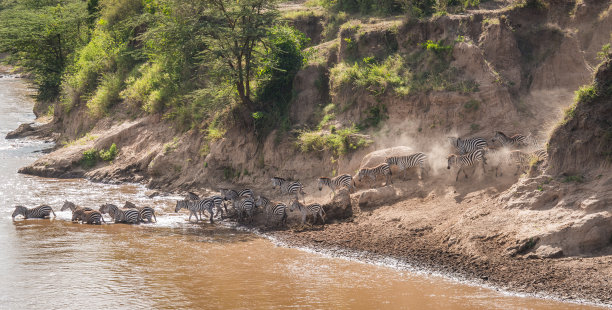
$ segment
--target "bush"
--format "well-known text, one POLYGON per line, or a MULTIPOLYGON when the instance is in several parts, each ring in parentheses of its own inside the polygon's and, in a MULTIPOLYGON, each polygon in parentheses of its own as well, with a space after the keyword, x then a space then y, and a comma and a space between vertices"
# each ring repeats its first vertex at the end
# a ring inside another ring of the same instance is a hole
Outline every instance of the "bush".
POLYGON ((351 67, 347 66, 346 63, 340 63, 333 68, 330 73, 330 82, 332 90, 336 90, 343 85, 351 85, 356 88, 364 89, 374 96, 378 96, 384 94, 388 89, 397 90, 396 94, 404 94, 411 76, 410 72, 404 66, 403 59, 397 54, 388 57, 384 62, 378 63, 371 57, 364 58, 361 62, 357 62, 351 67))
POLYGON ((99 117, 107 113, 108 109, 119 101, 119 94, 123 86, 123 81, 122 76, 116 73, 109 73, 103 75, 100 85, 96 90, 94 96, 87 102, 87 106, 89 109, 91 114, 97 117, 99 117))
POLYGON ((579 88, 579 90, 575 91, 575 102, 580 102, 587 103, 591 101, 597 97, 598 93, 596 87, 593 85, 584 85, 579 88))
POLYGON ((90 149, 85 151, 84 150, 81 160, 81 166, 87 169, 93 167, 97 162, 99 157, 98 156, 98 151, 93 148, 90 149))
POLYGON ((116 156, 118 152, 117 146, 114 142, 109 148, 108 150, 102 150, 99 152, 99 156, 102 160, 111 162, 116 156))
POLYGON ((315 151, 319 152, 326 151, 330 151, 337 156, 346 154, 350 151, 367 146, 373 142, 366 136, 358 134, 358 130, 354 125, 352 127, 340 130, 332 130, 331 132, 315 131, 302 131, 298 137, 297 145, 302 152, 306 152, 315 151))

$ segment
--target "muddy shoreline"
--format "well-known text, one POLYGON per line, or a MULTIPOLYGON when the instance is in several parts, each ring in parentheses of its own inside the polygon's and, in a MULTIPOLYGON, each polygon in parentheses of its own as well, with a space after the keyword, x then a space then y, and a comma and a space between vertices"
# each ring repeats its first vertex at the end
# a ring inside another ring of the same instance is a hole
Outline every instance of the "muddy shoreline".
POLYGON ((612 307, 612 296, 610 279, 610 273, 598 269, 598 266, 610 265, 612 261, 609 256, 576 258, 545 259, 508 258, 495 255, 488 256, 468 255, 449 250, 444 244, 431 239, 430 236, 416 232, 396 231, 374 237, 381 230, 374 227, 365 228, 350 221, 342 223, 326 225, 325 230, 295 231, 290 230, 264 233, 280 246, 310 249, 314 251, 334 256, 354 258, 359 261, 368 263, 379 262, 392 262, 391 266, 398 265, 453 279, 510 293, 524 294, 541 298, 551 298, 568 302, 585 303, 608 307, 612 307))

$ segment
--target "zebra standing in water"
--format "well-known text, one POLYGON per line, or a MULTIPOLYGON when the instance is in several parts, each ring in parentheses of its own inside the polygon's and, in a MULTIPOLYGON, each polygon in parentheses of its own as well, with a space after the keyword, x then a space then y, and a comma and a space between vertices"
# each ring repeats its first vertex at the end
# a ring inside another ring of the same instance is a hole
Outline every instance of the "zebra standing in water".
POLYGON ((477 137, 473 138, 463 139, 459 137, 448 137, 451 144, 459 153, 459 155, 470 153, 488 146, 487 142, 485 139, 477 137))
POLYGON ((238 221, 241 222, 243 213, 247 213, 246 214, 249 220, 249 223, 251 223, 253 219, 253 213, 255 206, 256 208, 255 201, 250 197, 245 197, 233 200, 233 205, 238 214, 238 221))
POLYGON ((327 186, 331 189, 334 196, 335 196, 335 189, 343 187, 347 187, 350 193, 351 189, 355 188, 353 179, 350 174, 344 174, 338 176, 334 178, 320 177, 318 181, 318 188, 321 192, 323 185, 327 186))
POLYGON ((419 153, 412 154, 407 156, 397 156, 387 157, 385 161, 389 166, 397 165, 400 171, 404 171, 404 178, 406 177, 407 169, 418 166, 420 167, 419 179, 422 179, 422 175, 424 170, 424 163, 427 157, 424 153, 419 152, 419 153))
POLYGON ((83 207, 77 206, 73 203, 69 201, 66 200, 60 210, 60 211, 64 211, 70 208, 71 212, 75 212, 77 209, 81 209, 86 211, 90 211, 94 210, 88 207, 83 207))
POLYGON ((77 208, 73 213, 72 217, 72 221, 80 221, 87 224, 92 224, 101 225, 103 221, 104 222, 105 222, 102 215, 99 211, 93 210, 87 210, 89 211, 79 208, 77 208))
POLYGON ((137 207, 134 203, 127 201, 126 200, 124 207, 125 208, 134 209, 138 210, 141 222, 144 222, 146 219, 148 223, 152 223, 154 218, 156 223, 157 222, 155 214, 155 210, 151 207, 146 206, 142 207, 137 207))
POLYGON ((318 218, 321 218, 323 226, 325 223, 325 212, 323 208, 320 204, 316 203, 307 205, 306 206, 302 204, 298 201, 294 200, 290 206, 290 211, 293 212, 297 208, 301 212, 302 216, 302 225, 306 224, 305 223, 306 217, 308 214, 312 214, 314 216, 313 220, 313 224, 316 223, 318 218))
POLYGON ((115 223, 125 223, 138 224, 141 220, 138 211, 133 209, 127 209, 123 210, 118 208, 115 204, 103 204, 99 209, 100 213, 105 214, 109 214, 115 223))
POLYGON ((188 220, 189 222, 193 214, 195 217, 197 222, 203 219, 201 215, 199 220, 197 213, 206 210, 210 213, 210 223, 214 223, 213 218, 214 213, 213 210, 214 200, 206 198, 201 200, 178 200, 175 209, 175 214, 181 209, 186 209, 190 211, 190 214, 188 220))
POLYGON ((301 182, 295 181, 288 181, 282 178, 278 177, 271 178, 272 184, 272 188, 274 189, 278 186, 282 194, 291 194, 295 195, 295 199, 299 199, 299 194, 301 194, 305 203, 305 192, 303 191, 304 187, 301 182))
POLYGON ((286 226, 287 214, 286 210, 287 206, 282 203, 274 203, 270 201, 270 200, 263 196, 259 196, 255 202, 256 207, 260 207, 264 210, 265 220, 265 226, 268 227, 268 224, 271 219, 276 219, 280 218, 281 219, 277 222, 283 226, 286 226))
POLYGON ((475 165, 478 161, 482 161, 483 165, 483 173, 485 172, 484 165, 486 165, 485 151, 483 149, 479 149, 464 155, 460 155, 452 154, 448 156, 448 162, 447 169, 451 169, 451 165, 459 167, 456 178, 456 182, 458 179, 458 177, 461 171, 463 171, 465 175, 465 178, 468 178, 467 174, 464 169, 465 166, 470 166, 475 165))
POLYGON ((221 214, 221 218, 223 219, 224 218, 223 209, 225 209, 225 213, 227 216, 227 209, 224 202, 224 197, 216 195, 214 195, 207 198, 212 200, 215 207, 216 207, 217 211, 216 215, 221 214))
POLYGON ((363 177, 369 177, 374 182, 379 175, 384 175, 386 178, 385 187, 390 183, 392 184, 392 178, 391 180, 392 174, 389 166, 387 163, 383 163, 373 168, 364 168, 360 169, 357 175, 358 182, 361 182, 363 177))
POLYGON ((51 207, 47 205, 43 205, 30 209, 20 205, 18 205, 12 215, 13 221, 17 215, 23 215, 25 219, 32 218, 43 218, 50 217, 51 212, 55 219, 56 215, 51 207))
POLYGON ((503 132, 499 131, 496 131, 495 134, 494 138, 491 140, 492 142, 499 141, 502 146, 525 146, 527 141, 525 140, 527 140, 526 136, 519 134, 514 135, 510 137, 506 136, 503 132))

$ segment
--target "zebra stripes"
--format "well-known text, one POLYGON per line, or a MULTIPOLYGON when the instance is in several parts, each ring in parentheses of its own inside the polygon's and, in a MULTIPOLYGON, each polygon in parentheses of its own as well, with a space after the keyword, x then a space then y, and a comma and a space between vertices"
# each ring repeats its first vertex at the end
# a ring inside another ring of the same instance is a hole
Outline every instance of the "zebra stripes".
POLYGON ((306 217, 308 214, 312 214, 314 216, 313 220, 313 224, 316 223, 318 218, 321 218, 323 226, 325 223, 325 212, 323 208, 320 204, 316 203, 307 205, 306 206, 302 204, 298 201, 294 200, 289 208, 292 213, 296 208, 301 212, 302 216, 302 225, 306 224, 305 223, 306 217))
POLYGON ((140 223, 140 219, 139 212, 134 209, 124 209, 126 210, 119 209, 116 205, 112 204, 104 204, 99 208, 99 212, 103 214, 109 214, 115 223, 127 223, 136 224, 140 223))
POLYGON ((463 168, 467 166, 471 166, 475 164, 479 161, 482 161, 483 165, 483 172, 485 163, 486 165, 485 151, 486 150, 480 149, 474 151, 464 155, 460 155, 452 154, 448 156, 448 162, 447 169, 451 169, 451 166, 455 166, 459 168, 456 178, 456 182, 458 180, 458 176, 461 171, 463 171, 465 175, 465 178, 468 178, 467 174, 463 168))
POLYGON ((418 166, 420 167, 420 171, 419 178, 422 178, 422 174, 424 169, 424 163, 427 158, 426 154, 420 152, 416 153, 406 156, 397 156, 387 157, 385 161, 389 166, 396 165, 400 171, 404 171, 404 178, 406 175, 407 169, 418 166))
POLYGON ((364 177, 369 177, 374 182, 378 176, 382 175, 386 176, 385 186, 392 182, 391 178, 392 174, 389 166, 387 163, 383 163, 373 168, 364 168, 360 169, 357 175, 358 181, 361 182, 364 177))
POLYGON ((473 152, 476 150, 484 148, 488 146, 487 142, 485 139, 477 137, 473 138, 463 139, 459 137, 448 137, 449 140, 452 146, 458 151, 459 155, 461 155, 473 152))
POLYGON ((99 225, 103 222, 105 222, 102 215, 99 211, 93 210, 89 210, 87 211, 83 209, 79 208, 73 212, 72 217, 72 221, 79 221, 88 224, 94 224, 99 225))
POLYGON ((252 190, 250 189, 244 189, 238 192, 238 197, 247 197, 254 198, 255 196, 252 190))
POLYGON ((228 189, 221 189, 220 192, 221 196, 223 196, 225 200, 232 200, 232 201, 239 197, 239 193, 234 190, 228 189))
POLYGON ((255 203, 252 197, 245 197, 243 198, 237 199, 233 201, 233 205, 235 210, 237 211, 238 217, 238 221, 241 222, 243 217, 243 215, 245 212, 248 218, 250 224, 251 223, 253 219, 253 212, 255 207, 255 203))
POLYGON ((138 207, 134 204, 128 201, 126 201, 124 207, 125 208, 134 209, 138 211, 139 213, 139 217, 141 222, 147 221, 148 223, 152 223, 154 218, 156 223, 157 221, 155 214, 155 210, 153 208, 146 206, 142 207, 138 207))
POLYGON ((186 209, 190 211, 190 214, 188 220, 190 222, 192 215, 196 217, 196 222, 203 219, 201 215, 199 220, 197 213, 207 210, 210 215, 210 223, 214 223, 213 218, 214 213, 213 210, 214 200, 206 198, 201 200, 178 200, 175 209, 175 214, 181 209, 186 209))
POLYGON ((494 138, 490 141, 494 142, 499 141, 502 146, 506 146, 510 145, 517 146, 522 146, 526 145, 527 140, 526 136, 519 134, 514 135, 510 137, 506 136, 503 132, 499 131, 497 131, 496 130, 494 138))
POLYGON ((29 209, 23 206, 19 205, 15 207, 15 210, 12 215, 13 221, 17 215, 23 215, 25 219, 32 218, 43 218, 50 217, 51 212, 55 218, 56 215, 51 207, 47 205, 43 205, 33 208, 29 209))
POLYGON ((349 193, 353 187, 354 189, 354 184, 352 176, 349 174, 344 174, 338 176, 334 178, 321 177, 318 181, 318 188, 320 192, 324 185, 329 187, 332 191, 335 196, 335 189, 343 187, 348 187, 349 193))
POLYGON ((73 212, 78 209, 81 209, 86 211, 90 211, 94 210, 88 207, 81 207, 77 206, 73 203, 69 201, 65 201, 63 205, 60 210, 60 211, 64 211, 68 209, 70 209, 72 213, 73 212))
POLYGON ((267 206, 265 210, 266 217, 266 221, 265 226, 267 227, 270 220, 276 220, 278 225, 282 226, 286 226, 287 216, 287 207, 285 204, 281 203, 275 203, 277 204, 272 204, 267 206))
POLYGON ((271 180, 273 186, 272 187, 274 190, 278 186, 282 194, 291 194, 295 195, 295 199, 299 199, 299 194, 301 194, 305 203, 305 194, 306 194, 303 190, 304 186, 300 182, 296 181, 288 181, 282 178, 278 177, 272 177, 271 180))

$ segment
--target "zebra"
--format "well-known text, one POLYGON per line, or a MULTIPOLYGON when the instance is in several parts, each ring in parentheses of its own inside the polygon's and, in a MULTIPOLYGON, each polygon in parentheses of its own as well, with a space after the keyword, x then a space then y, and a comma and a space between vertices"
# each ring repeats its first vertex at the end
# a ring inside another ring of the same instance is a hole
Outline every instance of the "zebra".
POLYGON ((193 192, 189 191, 185 197, 186 200, 200 200, 200 196, 197 194, 193 192))
POLYGON ((247 197, 254 198, 255 196, 252 190, 247 188, 248 189, 244 189, 238 192, 238 197, 247 197))
POLYGON ((320 177, 318 181, 318 188, 321 192, 323 185, 327 186, 331 189, 334 196, 335 196, 335 189, 343 187, 347 187, 349 191, 355 188, 354 182, 352 176, 349 174, 344 174, 334 178, 320 177))
POLYGON ((537 158, 538 161, 547 161, 548 157, 548 154, 546 150, 544 149, 539 149, 535 151, 532 154, 533 157, 537 158))
POLYGON ((451 144, 459 153, 459 155, 470 153, 478 149, 481 149, 488 146, 487 142, 485 139, 478 137, 473 138, 463 139, 459 137, 448 137, 451 144))
POLYGON ((406 156, 394 156, 388 157, 384 160, 389 166, 396 165, 400 171, 404 171, 404 178, 406 177, 406 173, 408 168, 419 166, 420 170, 419 179, 422 179, 422 174, 424 170, 424 163, 427 158, 426 154, 419 152, 406 156))
POLYGON ((282 194, 295 194, 295 199, 299 199, 299 194, 301 194, 305 204, 305 197, 306 193, 303 191, 304 187, 301 182, 295 181, 288 181, 282 178, 278 177, 272 177, 271 180, 273 186, 272 187, 274 190, 278 186, 282 194))
POLYGON ((73 212, 78 209, 81 209, 85 211, 91 211, 94 209, 87 207, 83 207, 77 206, 73 203, 69 201, 66 200, 60 210, 60 211, 64 211, 68 209, 70 209, 72 213, 73 212))
POLYGON ((228 189, 220 189, 220 193, 224 198, 224 200, 233 200, 239 197, 239 193, 234 190, 228 189))
POLYGON ((225 209, 225 213, 227 216, 227 207, 225 206, 224 199, 225 201, 224 197, 218 195, 214 195, 207 198, 213 200, 214 206, 216 207, 217 211, 217 216, 220 212, 221 213, 221 217, 223 220, 223 209, 225 209))
POLYGON ((325 212, 323 208, 320 204, 316 203, 310 204, 305 206, 295 199, 290 206, 290 211, 293 212, 297 208, 301 212, 302 216, 302 225, 306 224, 305 223, 306 217, 308 214, 312 214, 314 216, 313 223, 314 224, 320 216, 323 226, 325 223, 325 212))
POLYGON ((203 219, 201 215, 199 220, 197 214, 197 213, 206 210, 210 213, 210 223, 214 223, 213 218, 214 213, 213 210, 214 200, 206 198, 201 200, 178 200, 175 208, 175 212, 177 212, 181 209, 189 209, 190 213, 188 221, 190 221, 193 214, 195 217, 197 222, 203 219))
POLYGON ((467 174, 464 169, 465 166, 471 166, 476 164, 476 162, 481 161, 483 162, 483 173, 484 171, 484 165, 486 165, 485 149, 478 149, 474 151, 467 154, 461 155, 452 154, 447 157, 448 162, 447 169, 451 169, 451 165, 459 167, 456 178, 457 182, 459 174, 462 170, 465 174, 465 178, 468 178, 467 174))
POLYGON ((155 214, 155 210, 151 207, 146 206, 142 207, 138 207, 134 204, 132 202, 126 201, 124 205, 124 208, 134 209, 138 210, 141 222, 144 222, 146 219, 148 223, 152 223, 154 218, 156 223, 157 221, 155 214))
POLYGON ((357 175, 357 178, 360 183, 363 177, 369 177, 374 182, 378 176, 382 175, 386 176, 386 180, 385 185, 386 187, 390 182, 392 185, 392 173, 388 164, 387 163, 383 163, 373 168, 364 168, 360 169, 357 175))
POLYGON ((50 217, 51 212, 55 219, 56 215, 51 207, 47 205, 41 205, 37 207, 29 209, 23 206, 19 205, 15 207, 15 210, 12 215, 13 221, 17 215, 23 215, 25 219, 32 218, 43 218, 50 217))
POLYGON ((253 212, 255 207, 255 201, 250 197, 244 197, 237 199, 233 200, 233 205, 238 214, 238 221, 241 222, 242 220, 243 213, 246 213, 249 220, 249 223, 251 223, 253 219, 253 212))
POLYGON ((280 223, 282 226, 286 226, 287 215, 286 211, 287 207, 284 203, 273 203, 267 198, 263 196, 259 196, 255 201, 255 207, 261 207, 264 211, 266 222, 265 220, 265 225, 267 228, 270 218, 280 218, 280 223))
POLYGON ((103 222, 105 222, 103 217, 101 213, 99 211, 93 210, 86 210, 79 208, 73 212, 72 219, 72 221, 79 221, 83 222, 87 224, 94 224, 99 225, 103 222))
POLYGON ((116 223, 127 223, 138 224, 141 220, 138 211, 133 209, 124 209, 126 210, 119 209, 116 205, 112 204, 104 204, 99 208, 100 214, 104 214, 108 213, 114 221, 116 223))
POLYGON ((514 135, 510 137, 506 136, 503 132, 499 131, 496 131, 495 134, 494 138, 491 140, 492 142, 499 141, 502 146, 512 145, 513 146, 525 146, 527 143, 527 137, 523 135, 519 134, 514 135))

